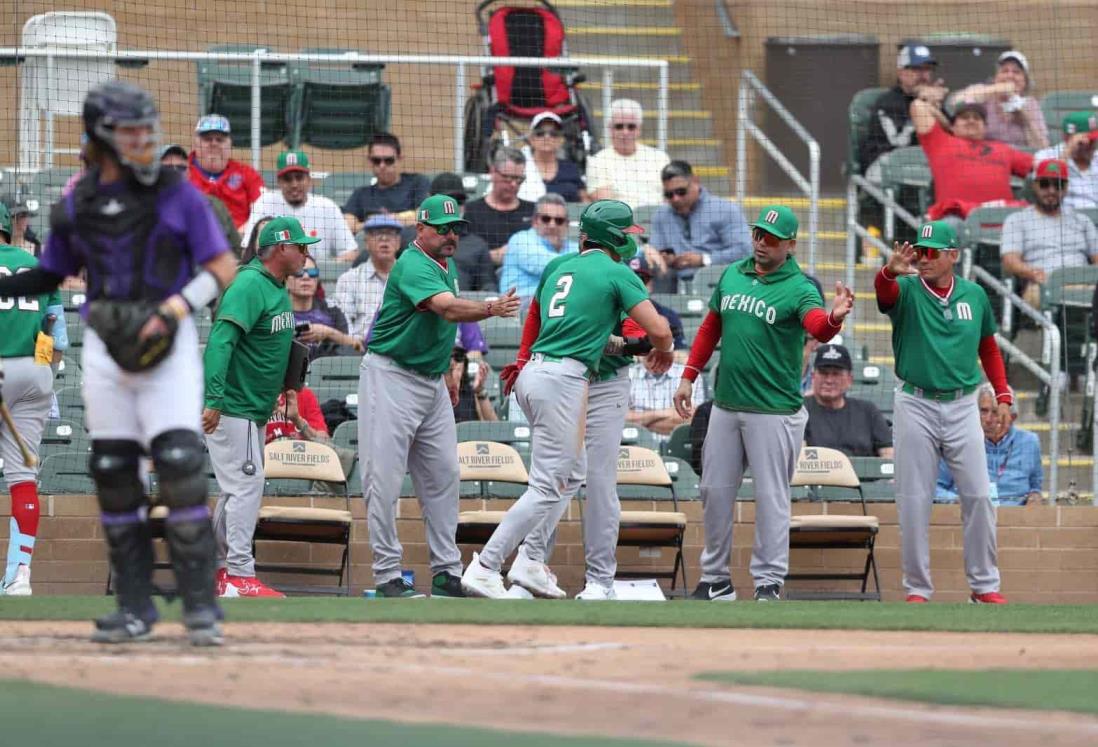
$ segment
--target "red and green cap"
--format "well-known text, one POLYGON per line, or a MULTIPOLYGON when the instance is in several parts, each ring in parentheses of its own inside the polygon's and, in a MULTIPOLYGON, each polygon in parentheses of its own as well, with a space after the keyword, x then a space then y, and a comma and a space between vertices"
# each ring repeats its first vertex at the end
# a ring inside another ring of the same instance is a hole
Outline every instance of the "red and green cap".
POLYGON ((318 237, 313 237, 306 234, 297 218, 290 216, 278 216, 267 223, 259 235, 258 246, 263 247, 281 244, 295 244, 312 245, 322 240, 318 237))
POLYGON ((1050 159, 1041 160, 1037 165, 1035 171, 1035 178, 1040 179, 1045 178, 1058 180, 1064 182, 1068 181, 1068 167, 1066 162, 1060 159, 1050 159))
POLYGON ((1067 114, 1064 118, 1062 125, 1063 131, 1065 135, 1072 135, 1080 133, 1090 133, 1092 139, 1098 139, 1098 115, 1091 111, 1078 111, 1067 114))
POLYGON ((948 221, 933 221, 922 224, 919 230, 919 237, 914 246, 925 248, 943 250, 954 250, 958 248, 957 232, 948 221))
POLYGON ((280 153, 277 159, 277 176, 280 177, 287 173, 297 171, 309 173, 310 169, 309 159, 303 150, 292 150, 280 153))
POLYGON ((456 199, 446 194, 436 194, 425 199, 419 206, 416 212, 416 221, 431 226, 441 226, 459 222, 468 223, 462 216, 460 206, 456 199))
POLYGON ((750 225, 754 228, 758 228, 783 240, 796 239, 799 224, 798 219, 791 209, 782 205, 767 205, 760 210, 757 220, 750 225))

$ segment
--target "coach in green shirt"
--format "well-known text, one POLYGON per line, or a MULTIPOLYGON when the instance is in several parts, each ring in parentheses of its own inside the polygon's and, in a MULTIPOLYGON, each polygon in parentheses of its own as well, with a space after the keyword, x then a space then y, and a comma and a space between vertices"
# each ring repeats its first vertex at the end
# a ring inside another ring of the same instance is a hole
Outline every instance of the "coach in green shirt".
POLYGON ((265 482, 262 460, 265 425, 283 388, 294 328, 294 318, 285 279, 302 271, 310 245, 321 239, 307 236, 296 218, 285 216, 272 219, 261 232, 257 257, 239 269, 236 278, 223 295, 204 355, 205 401, 202 423, 210 458, 221 491, 213 517, 218 546, 219 569, 217 579, 219 595, 233 597, 284 596, 256 579, 252 542, 265 482))

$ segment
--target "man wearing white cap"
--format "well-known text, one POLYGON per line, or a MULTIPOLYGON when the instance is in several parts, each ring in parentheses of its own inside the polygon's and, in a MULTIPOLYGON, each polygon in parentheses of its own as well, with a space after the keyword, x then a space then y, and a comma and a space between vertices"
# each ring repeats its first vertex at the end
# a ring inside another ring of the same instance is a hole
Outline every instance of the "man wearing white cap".
POLYGON ((525 179, 518 193, 519 199, 535 202, 548 192, 558 194, 568 202, 587 202, 587 196, 584 181, 577 165, 569 159, 557 157, 563 145, 563 122, 558 115, 550 111, 545 111, 538 114, 532 119, 526 145, 522 150, 527 159, 525 179))
POLYGON ((226 205, 236 227, 240 229, 249 218, 251 206, 259 197, 264 187, 262 176, 248 165, 230 158, 232 143, 230 123, 226 117, 218 114, 208 114, 199 119, 195 129, 194 148, 190 156, 189 181, 202 192, 217 197, 226 205))
POLYGON ((1047 128, 1039 103, 1034 97, 1027 95, 1031 88, 1031 75, 1028 60, 1022 52, 1013 49, 1004 52, 998 57, 996 73, 991 83, 970 86, 954 94, 955 100, 973 101, 986 104, 986 139, 1004 142, 1016 148, 1046 148, 1049 144, 1047 128))

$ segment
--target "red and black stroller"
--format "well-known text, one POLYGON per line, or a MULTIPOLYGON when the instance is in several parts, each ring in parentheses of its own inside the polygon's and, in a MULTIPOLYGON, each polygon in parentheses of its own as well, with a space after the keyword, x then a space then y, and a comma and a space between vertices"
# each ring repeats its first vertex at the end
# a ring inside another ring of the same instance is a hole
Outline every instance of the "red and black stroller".
MULTIPOLYGON (((482 70, 482 81, 466 104, 464 156, 466 172, 484 173, 497 144, 512 144, 523 132, 518 123, 528 121, 540 112, 550 110, 562 118, 565 156, 573 160, 584 173, 587 156, 598 149, 588 108, 575 87, 586 79, 573 64, 545 68, 494 66, 482 70)), ((535 7, 504 6, 487 13, 488 8, 502 0, 485 0, 476 7, 478 29, 484 39, 486 54, 496 57, 559 57, 566 62, 567 48, 563 23, 556 9, 546 0, 538 0, 535 7)))

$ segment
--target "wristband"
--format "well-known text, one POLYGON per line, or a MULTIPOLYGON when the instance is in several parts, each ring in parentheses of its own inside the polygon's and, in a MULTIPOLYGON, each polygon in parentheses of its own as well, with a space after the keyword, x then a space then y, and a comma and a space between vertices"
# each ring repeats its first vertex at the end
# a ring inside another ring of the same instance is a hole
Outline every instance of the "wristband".
POLYGON ((216 277, 207 270, 202 270, 181 290, 179 295, 185 300, 191 311, 205 306, 217 298, 220 291, 220 285, 216 277))

